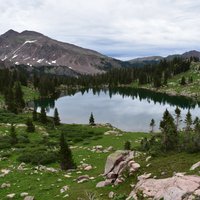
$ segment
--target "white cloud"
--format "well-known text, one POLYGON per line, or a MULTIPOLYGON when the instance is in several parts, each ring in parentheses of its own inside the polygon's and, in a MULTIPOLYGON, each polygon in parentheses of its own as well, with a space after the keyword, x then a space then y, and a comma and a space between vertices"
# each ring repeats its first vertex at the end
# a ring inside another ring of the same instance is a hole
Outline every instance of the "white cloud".
POLYGON ((165 55, 172 53, 182 52, 186 50, 197 49, 200 42, 199 32, 200 34, 200 1, 192 0, 101 0, 89 0, 85 1, 81 0, 61 0, 57 1, 53 0, 16 0, 14 1, 0 0, 0 24, 2 33, 11 28, 20 31, 27 29, 41 32, 53 38, 67 42, 74 43, 81 46, 94 49, 106 54, 118 57, 129 57, 153 55, 156 54, 161 55, 165 55))

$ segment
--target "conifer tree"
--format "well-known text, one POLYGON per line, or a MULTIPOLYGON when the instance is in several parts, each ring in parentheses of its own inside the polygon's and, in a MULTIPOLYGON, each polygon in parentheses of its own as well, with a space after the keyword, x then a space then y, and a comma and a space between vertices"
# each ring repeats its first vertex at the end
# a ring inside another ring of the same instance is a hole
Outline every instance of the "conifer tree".
POLYGON ((152 134, 154 132, 154 128, 156 125, 155 124, 155 120, 153 118, 150 123, 151 131, 152 134))
POLYGON ((47 122, 47 118, 45 109, 43 106, 41 109, 40 118, 40 122, 44 124, 47 122))
POLYGON ((38 117, 37 116, 37 112, 35 107, 32 113, 32 117, 33 121, 37 121, 38 117))
POLYGON ((71 150, 68 145, 68 144, 65 139, 64 133, 61 133, 60 138, 60 148, 59 152, 60 162, 61 169, 64 170, 72 169, 76 168, 76 166, 73 160, 73 158, 71 150))
POLYGON ((179 129, 179 125, 181 121, 181 110, 177 107, 176 106, 175 113, 176 127, 177 131, 179 129))
POLYGON ((124 149, 127 150, 131 150, 131 145, 130 141, 126 141, 124 145, 124 149))
POLYGON ((94 117, 92 112, 89 119, 89 123, 92 127, 93 125, 94 127, 95 123, 94 117))
POLYGON ((20 82, 16 82, 14 86, 14 97, 16 105, 18 110, 21 111, 25 106, 25 102, 23 98, 23 94, 20 82))
POLYGON ((196 117, 193 123, 194 125, 194 129, 195 133, 199 134, 200 136, 200 121, 198 117, 196 117))
POLYGON ((181 78, 181 80, 180 84, 182 85, 186 85, 186 80, 184 76, 181 78))
POLYGON ((16 101, 15 103, 15 98, 13 90, 14 89, 10 86, 9 86, 5 93, 5 103, 7 107, 7 111, 8 110, 12 112, 17 114, 18 113, 17 108, 16 101))
POLYGON ((178 142, 178 136, 175 123, 174 124, 174 120, 172 116, 167 109, 166 110, 163 115, 162 121, 160 123, 160 128, 162 132, 162 144, 165 151, 171 150, 175 148, 178 142))
POLYGON ((16 133, 15 127, 12 123, 11 125, 10 132, 10 137, 11 137, 10 141, 11 145, 14 145, 18 143, 18 139, 16 133))
POLYGON ((189 109, 186 115, 185 121, 186 127, 185 128, 186 132, 190 132, 192 129, 191 125, 192 127, 192 116, 190 112, 190 111, 189 109))
POLYGON ((27 132, 35 132, 35 127, 31 119, 29 118, 28 118, 26 123, 27 127, 27 132))
POLYGON ((54 115, 54 119, 53 117, 54 123, 56 126, 59 125, 60 125, 60 120, 57 108, 55 108, 54 115))

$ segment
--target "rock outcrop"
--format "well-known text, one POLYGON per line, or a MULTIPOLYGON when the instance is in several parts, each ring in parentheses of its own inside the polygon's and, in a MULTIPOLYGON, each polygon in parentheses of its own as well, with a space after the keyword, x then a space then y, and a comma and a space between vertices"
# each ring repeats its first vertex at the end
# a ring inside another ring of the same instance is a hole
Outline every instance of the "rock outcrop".
POLYGON ((195 199, 200 199, 200 176, 188 175, 184 175, 180 173, 179 173, 174 176, 169 178, 161 179, 140 179, 140 180, 136 185, 134 189, 131 193, 127 199, 128 200, 132 198, 136 200, 138 199, 138 194, 143 195, 143 197, 154 200, 161 200, 159 199, 168 200, 184 200, 195 199))
POLYGON ((123 175, 125 171, 128 171, 130 175, 131 174, 137 170, 140 166, 140 165, 133 160, 134 156, 134 152, 130 151, 123 151, 119 150, 109 155, 106 162, 103 176, 105 177, 105 181, 102 181, 97 184, 96 187, 103 187, 112 184, 117 185, 125 181, 123 175))

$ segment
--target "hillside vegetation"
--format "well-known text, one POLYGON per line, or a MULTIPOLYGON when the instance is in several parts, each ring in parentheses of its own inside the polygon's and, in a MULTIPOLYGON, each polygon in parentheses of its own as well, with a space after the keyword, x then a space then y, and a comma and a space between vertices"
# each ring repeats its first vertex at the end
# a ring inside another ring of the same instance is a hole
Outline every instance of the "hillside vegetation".
POLYGON ((88 125, 60 125, 54 129, 50 124, 44 125, 38 122, 34 122, 36 129, 34 133, 28 133, 26 130, 26 125, 23 123, 31 114, 14 114, 1 110, 0 138, 0 175, 1 173, 0 186, 4 183, 10 184, 10 187, 1 189, 0 194, 1 200, 6 199, 8 194, 15 193, 15 200, 21 200, 20 194, 26 192, 33 196, 38 200, 51 199, 69 199, 73 200, 77 199, 88 200, 88 194, 95 194, 95 199, 104 200, 108 200, 108 193, 113 190, 116 194, 116 199, 125 199, 131 191, 131 184, 137 183, 137 176, 146 173, 151 173, 152 177, 163 178, 172 176, 174 172, 185 172, 189 174, 197 174, 197 170, 190 172, 190 167, 199 160, 199 154, 189 154, 184 152, 180 153, 174 153, 170 152, 164 155, 153 156, 150 161, 146 161, 148 154, 141 152, 135 159, 142 166, 135 174, 127 178, 125 182, 117 186, 109 186, 102 188, 96 188, 96 184, 103 179, 102 175, 107 156, 114 151, 123 149, 125 141, 130 141, 132 148, 137 150, 140 146, 141 139, 145 137, 149 138, 150 135, 143 133, 127 133, 108 126, 100 126, 92 127, 88 125), (65 134, 73 152, 73 157, 78 167, 75 171, 61 171, 60 166, 55 156, 58 150, 59 136, 62 131, 65 134), (11 122, 15 124, 18 141, 17 145, 11 145, 9 141, 10 131, 11 125, 6 122, 11 122), (100 145, 105 149, 111 146, 114 148, 108 152, 91 151, 96 145, 100 145), (78 183, 76 179, 82 175, 87 175, 91 178, 88 182, 78 183), (85 171, 79 167, 84 163, 89 163, 93 168, 89 171, 85 171), (118 131, 120 135, 103 135, 108 130, 118 131), (65 186, 69 186, 68 190, 62 193, 59 191, 65 186), (8 174, 3 175, 3 171, 8 170, 8 174), (26 164, 21 164, 23 162, 26 164))
MULTIPOLYGON (((166 85, 159 88, 155 88, 150 84, 148 84, 142 87, 149 89, 152 89, 159 92, 164 92, 173 95, 179 95, 191 97, 195 98, 198 100, 200 100, 200 62, 192 62, 190 66, 190 70, 186 71, 188 72, 181 73, 169 79, 168 78, 167 85, 166 85), (181 81, 183 77, 185 78, 186 82, 185 84, 181 84, 181 81), (189 80, 192 78, 192 81, 189 80)), ((134 84, 134 86, 139 86, 136 84, 134 84)))

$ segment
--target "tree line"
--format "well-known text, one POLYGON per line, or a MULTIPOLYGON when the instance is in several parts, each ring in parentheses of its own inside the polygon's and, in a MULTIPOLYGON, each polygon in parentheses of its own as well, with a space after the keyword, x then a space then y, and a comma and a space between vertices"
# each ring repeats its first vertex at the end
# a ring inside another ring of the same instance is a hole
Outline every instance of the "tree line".
POLYGON ((154 154, 154 153, 172 151, 176 150, 177 151, 184 151, 192 153, 199 152, 200 152, 200 119, 197 117, 193 120, 191 113, 188 109, 188 111, 185 117, 184 121, 185 127, 182 129, 180 129, 180 124, 182 121, 181 115, 181 111, 177 106, 174 113, 174 118, 173 116, 167 109, 163 114, 162 120, 160 122, 160 127, 161 133, 154 133, 155 121, 153 118, 150 123, 151 131, 152 135, 150 139, 144 138, 141 142, 141 149, 147 151, 154 154))

